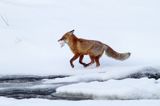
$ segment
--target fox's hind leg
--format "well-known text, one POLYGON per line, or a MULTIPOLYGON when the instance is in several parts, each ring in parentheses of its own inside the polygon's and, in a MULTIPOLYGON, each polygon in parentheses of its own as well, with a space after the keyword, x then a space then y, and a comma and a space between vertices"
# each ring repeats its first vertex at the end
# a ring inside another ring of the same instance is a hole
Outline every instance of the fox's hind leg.
POLYGON ((84 55, 81 55, 79 59, 79 63, 83 65, 85 68, 87 64, 83 62, 82 61, 84 57, 84 55))
POLYGON ((101 56, 98 56, 94 58, 96 63, 96 67, 99 67, 100 65, 100 64, 99 60, 101 56))

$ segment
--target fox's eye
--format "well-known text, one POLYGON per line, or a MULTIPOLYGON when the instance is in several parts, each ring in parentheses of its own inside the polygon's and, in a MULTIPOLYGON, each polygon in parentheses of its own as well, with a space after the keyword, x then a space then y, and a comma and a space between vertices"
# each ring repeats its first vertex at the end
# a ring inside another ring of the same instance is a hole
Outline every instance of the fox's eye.
POLYGON ((63 41, 64 40, 67 38, 63 37, 63 41))

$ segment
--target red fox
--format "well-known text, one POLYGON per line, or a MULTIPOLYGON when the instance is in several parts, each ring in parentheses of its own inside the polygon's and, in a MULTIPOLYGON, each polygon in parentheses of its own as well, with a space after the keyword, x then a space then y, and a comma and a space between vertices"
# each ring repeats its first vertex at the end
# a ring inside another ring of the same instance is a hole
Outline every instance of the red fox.
POLYGON ((99 41, 94 40, 90 40, 79 38, 74 35, 74 30, 73 30, 71 31, 70 31, 64 34, 61 39, 58 40, 58 42, 60 42, 62 47, 63 47, 65 43, 69 46, 74 55, 71 59, 70 62, 72 68, 74 68, 73 62, 78 58, 79 58, 79 63, 83 65, 85 67, 86 67, 96 62, 96 67, 99 67, 100 65, 100 64, 99 60, 105 50, 105 54, 108 56, 118 60, 124 60, 130 57, 131 53, 130 52, 124 53, 119 53, 114 50, 109 46, 99 41), (83 62, 82 62, 84 55, 89 55, 89 56, 91 60, 92 61, 87 64, 83 62))

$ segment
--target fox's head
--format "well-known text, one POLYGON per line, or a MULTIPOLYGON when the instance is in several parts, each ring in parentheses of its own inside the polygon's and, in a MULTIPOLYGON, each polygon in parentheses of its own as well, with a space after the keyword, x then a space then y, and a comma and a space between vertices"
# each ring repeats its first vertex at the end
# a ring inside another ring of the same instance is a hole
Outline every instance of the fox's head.
POLYGON ((68 43, 70 38, 73 36, 74 30, 73 30, 71 31, 70 31, 64 34, 61 39, 58 40, 58 41, 60 44, 62 48, 65 44, 66 43, 68 43))

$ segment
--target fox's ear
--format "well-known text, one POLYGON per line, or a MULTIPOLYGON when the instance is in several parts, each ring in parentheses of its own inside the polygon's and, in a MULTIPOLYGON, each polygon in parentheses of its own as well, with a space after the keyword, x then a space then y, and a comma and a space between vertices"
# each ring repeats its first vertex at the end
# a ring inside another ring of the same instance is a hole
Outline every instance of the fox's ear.
POLYGON ((69 32, 73 34, 75 30, 72 30, 69 32))

